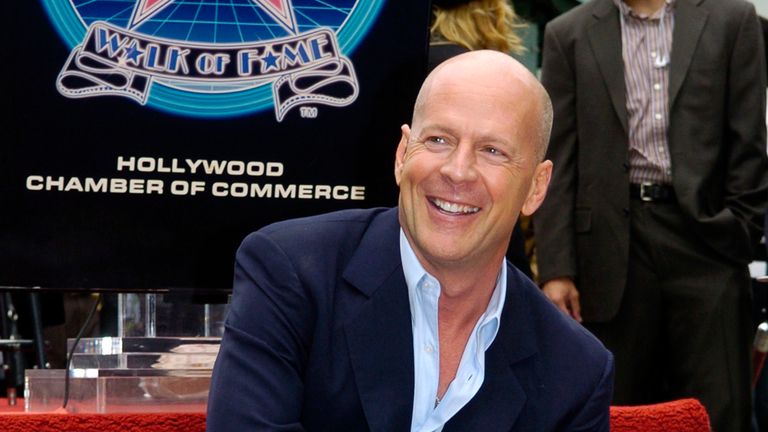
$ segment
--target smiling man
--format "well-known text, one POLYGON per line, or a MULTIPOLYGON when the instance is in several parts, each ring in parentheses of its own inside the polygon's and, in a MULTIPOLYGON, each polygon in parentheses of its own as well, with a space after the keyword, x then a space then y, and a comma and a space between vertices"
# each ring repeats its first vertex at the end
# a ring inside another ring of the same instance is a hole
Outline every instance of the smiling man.
POLYGON ((212 382, 208 413, 208 430, 461 431, 565 431, 574 430, 607 431, 613 372, 612 356, 578 324, 559 313, 532 282, 503 258, 518 214, 532 214, 545 197, 553 165, 543 159, 551 125, 551 105, 544 89, 521 64, 499 52, 474 51, 444 62, 427 78, 418 96, 411 127, 404 125, 395 157, 395 177, 401 191, 397 209, 350 210, 274 224, 248 236, 238 251, 232 303, 212 382))

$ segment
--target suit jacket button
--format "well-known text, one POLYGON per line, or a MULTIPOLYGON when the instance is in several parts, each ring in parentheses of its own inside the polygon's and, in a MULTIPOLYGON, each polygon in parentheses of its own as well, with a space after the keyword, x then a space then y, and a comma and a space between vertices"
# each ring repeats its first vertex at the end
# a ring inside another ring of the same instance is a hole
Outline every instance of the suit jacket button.
POLYGON ((627 217, 630 215, 630 210, 627 208, 622 208, 622 212, 626 218, 627 217))
POLYGON ((625 172, 628 172, 630 167, 630 166, 628 162, 624 162, 623 161, 622 166, 625 172))

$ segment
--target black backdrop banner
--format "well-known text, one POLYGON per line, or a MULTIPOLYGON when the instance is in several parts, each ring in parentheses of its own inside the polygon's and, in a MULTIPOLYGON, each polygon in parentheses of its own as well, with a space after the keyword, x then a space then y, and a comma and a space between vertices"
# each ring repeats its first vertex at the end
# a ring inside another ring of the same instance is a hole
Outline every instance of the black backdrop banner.
POLYGON ((411 108, 426 69, 429 1, 357 0, 26 0, 7 2, 4 17, 3 71, 5 124, 0 147, 0 287, 35 287, 73 289, 160 290, 177 288, 228 289, 231 285, 234 253, 244 235, 274 221, 346 208, 395 205, 397 192, 393 176, 394 154, 401 124, 410 122, 411 108))

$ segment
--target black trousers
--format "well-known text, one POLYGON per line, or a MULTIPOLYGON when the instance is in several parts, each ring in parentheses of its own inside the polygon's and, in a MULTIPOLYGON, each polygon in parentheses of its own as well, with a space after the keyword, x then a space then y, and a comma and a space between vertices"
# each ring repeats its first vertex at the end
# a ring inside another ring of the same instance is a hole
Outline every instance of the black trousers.
POLYGON ((715 432, 750 431, 751 402, 750 375, 752 327, 750 278, 746 266, 732 263, 721 257, 696 234, 675 203, 648 203, 632 199, 630 212, 631 228, 628 279, 619 313, 615 319, 607 323, 585 325, 615 354, 616 366, 614 404, 621 405, 647 404, 688 397, 698 398, 707 409, 715 432))

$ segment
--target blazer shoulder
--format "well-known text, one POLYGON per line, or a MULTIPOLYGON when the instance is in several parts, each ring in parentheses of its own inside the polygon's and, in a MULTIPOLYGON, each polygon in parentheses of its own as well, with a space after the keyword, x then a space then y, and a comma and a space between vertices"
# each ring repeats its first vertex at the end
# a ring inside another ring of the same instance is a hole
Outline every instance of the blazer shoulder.
POLYGON ((537 332, 543 342, 541 347, 544 351, 551 350, 554 358, 558 360, 585 365, 605 364, 610 358, 611 354, 598 339, 579 323, 556 308, 534 283, 520 274, 520 278, 526 281, 522 284, 527 302, 535 319, 537 332), (561 354, 567 352, 567 357, 561 354))
POLYGON ((547 23, 546 29, 561 32, 570 30, 571 31, 577 30, 581 28, 585 25, 593 21, 598 17, 608 12, 614 7, 610 0, 592 0, 592 1, 581 4, 558 16, 547 23))
POLYGON ((313 216, 281 221, 266 226, 246 236, 237 250, 236 262, 247 266, 256 261, 274 262, 281 259, 286 260, 298 271, 322 272, 342 271, 350 257, 358 249, 370 227, 376 220, 392 218, 397 219, 397 209, 375 208, 362 210, 345 210, 313 216))
MULTIPOLYGON (((502 327, 506 332, 503 337, 501 329, 498 336, 507 343, 508 353, 524 351, 529 360, 519 363, 520 367, 528 368, 527 381, 532 402, 548 409, 556 405, 560 413, 577 413, 581 420, 607 417, 613 376, 613 356, 597 339, 582 326, 555 307, 532 281, 513 271, 508 281, 514 285, 508 285, 508 301, 510 300, 509 289, 513 288, 512 303, 508 311, 515 313, 517 317, 507 316, 508 322, 512 328, 502 327), (515 335, 510 339, 509 334, 515 335)), ((520 376, 526 376, 521 369, 520 376)), ((580 430, 596 430, 589 428, 580 430)))
POLYGON ((296 243, 305 251, 315 247, 321 251, 345 239, 360 239, 374 219, 395 211, 395 209, 381 208, 373 208, 371 209, 354 209, 344 210, 312 216, 285 220, 270 224, 248 235, 243 241, 241 247, 245 246, 254 241, 256 237, 266 237, 281 246, 287 246, 296 243))
POLYGON ((754 3, 744 0, 684 0, 687 1, 691 1, 704 9, 722 16, 726 16, 732 14, 738 17, 751 13, 756 15, 754 3))
POLYGON ((589 29, 610 13, 618 13, 615 6, 611 2, 611 0, 591 0, 591 1, 580 5, 559 16, 548 22, 545 28, 545 46, 550 38, 553 38, 567 51, 574 42, 585 37, 589 29))

